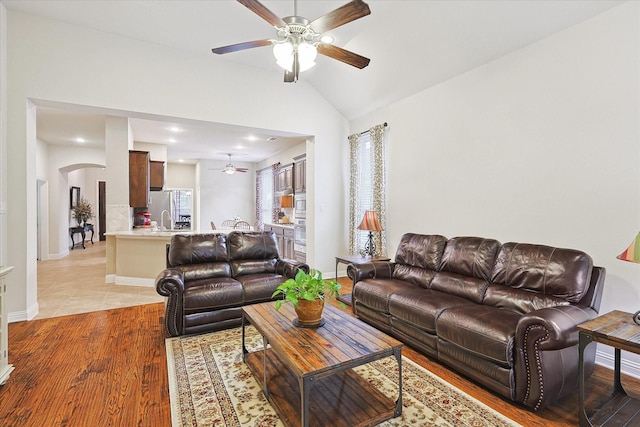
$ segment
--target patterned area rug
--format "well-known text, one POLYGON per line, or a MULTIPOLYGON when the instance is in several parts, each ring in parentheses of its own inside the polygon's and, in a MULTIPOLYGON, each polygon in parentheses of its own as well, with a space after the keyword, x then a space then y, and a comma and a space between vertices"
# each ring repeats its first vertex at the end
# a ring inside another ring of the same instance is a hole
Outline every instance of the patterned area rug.
MULTIPOLYGON (((241 358, 241 328, 195 336, 171 338, 166 340, 172 419, 172 427, 229 426, 253 426, 258 427, 283 426, 275 412, 264 396, 258 384, 241 358)), ((386 427, 415 426, 514 426, 518 425, 475 399, 440 379, 403 356, 403 415, 379 425, 386 427)), ((394 358, 390 357, 356 368, 357 372, 394 400, 397 398, 397 365, 394 358)), ((260 349, 262 341, 256 330, 251 327, 247 329, 247 346, 251 352, 260 349)))

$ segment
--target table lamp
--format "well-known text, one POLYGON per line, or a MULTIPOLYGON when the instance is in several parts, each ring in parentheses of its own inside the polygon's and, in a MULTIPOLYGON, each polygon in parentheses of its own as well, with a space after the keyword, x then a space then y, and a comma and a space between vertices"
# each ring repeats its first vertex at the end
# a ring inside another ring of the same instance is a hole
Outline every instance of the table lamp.
MULTIPOLYGON (((617 256, 618 259, 629 262, 640 263, 640 234, 639 232, 627 249, 617 256)), ((634 314, 633 319, 636 324, 640 325, 640 311, 638 311, 634 314)))
POLYGON ((362 230, 369 231, 368 241, 365 246, 365 253, 371 256, 375 256, 376 251, 375 249, 375 245, 373 241, 373 231, 383 231, 383 228, 378 220, 376 212, 371 210, 367 210, 364 214, 363 218, 360 224, 356 229, 362 230))

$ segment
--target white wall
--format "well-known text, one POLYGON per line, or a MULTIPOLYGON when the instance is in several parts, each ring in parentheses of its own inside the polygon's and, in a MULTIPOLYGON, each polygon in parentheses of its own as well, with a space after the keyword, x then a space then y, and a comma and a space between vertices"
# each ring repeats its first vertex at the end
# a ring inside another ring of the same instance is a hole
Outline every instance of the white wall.
POLYGON ((250 169, 245 173, 236 172, 230 175, 220 171, 229 162, 218 160, 200 160, 200 187, 198 188, 200 201, 200 228, 206 229, 210 228, 210 221, 213 221, 218 228, 224 220, 229 220, 237 216, 251 224, 255 223, 255 167, 253 163, 233 161, 234 167, 241 167, 250 169))
POLYGON ((384 121, 389 122, 388 237, 390 254, 394 254, 401 235, 406 232, 435 233, 449 237, 470 235, 580 249, 592 255, 595 264, 606 267, 607 277, 601 309, 602 314, 617 308, 635 313, 640 307, 640 265, 620 261, 614 258, 627 247, 640 228, 640 160, 639 105, 640 61, 639 2, 630 2, 530 46, 353 122, 352 132, 361 131, 384 121))
MULTIPOLYGON (((45 100, 110 109, 114 112, 136 112, 232 124, 315 136, 315 144, 323 148, 308 158, 309 170, 314 171, 312 163, 328 164, 341 154, 340 148, 347 135, 348 125, 345 119, 311 87, 303 81, 293 85, 282 83, 282 74, 244 67, 206 53, 197 55, 82 28, 13 11, 7 11, 7 177, 12 183, 7 199, 7 240, 13 242, 8 262, 16 267, 9 277, 7 308, 13 321, 32 317, 37 298, 35 253, 36 243, 35 225, 36 175, 32 154, 35 150, 35 115, 30 101, 45 100), (303 111, 296 108, 300 99, 306 99, 308 107, 303 111)), ((333 256, 342 246, 342 198, 339 190, 342 180, 342 172, 324 168, 315 168, 323 186, 316 191, 331 209, 308 226, 308 237, 315 247, 308 255, 311 264, 325 271, 332 271, 333 256), (323 236, 322 240, 313 239, 316 228, 323 236)), ((107 175, 109 183, 121 173, 121 164, 107 162, 107 175)))

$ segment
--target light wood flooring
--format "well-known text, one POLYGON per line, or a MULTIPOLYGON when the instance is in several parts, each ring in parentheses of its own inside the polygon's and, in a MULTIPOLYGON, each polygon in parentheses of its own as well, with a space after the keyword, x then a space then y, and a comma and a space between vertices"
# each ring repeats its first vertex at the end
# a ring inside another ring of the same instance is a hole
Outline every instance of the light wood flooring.
MULTIPOLYGON (((148 426, 159 427, 171 425, 165 350, 164 303, 141 305, 9 324, 9 360, 16 368, 5 385, 0 387, 0 426, 12 427, 45 426, 148 426)), ((403 354, 465 392, 524 426, 539 426, 552 427, 578 424, 578 394, 570 396, 553 406, 534 413, 499 397, 442 365, 405 346, 403 354)), ((610 395, 613 376, 610 370, 599 367, 587 383, 587 408, 590 413, 610 395)), ((625 377, 622 382, 634 390, 640 390, 640 382, 625 377)), ((349 291, 349 281, 341 278, 345 291, 349 291)), ((103 280, 102 276, 96 284, 99 289, 103 280)))

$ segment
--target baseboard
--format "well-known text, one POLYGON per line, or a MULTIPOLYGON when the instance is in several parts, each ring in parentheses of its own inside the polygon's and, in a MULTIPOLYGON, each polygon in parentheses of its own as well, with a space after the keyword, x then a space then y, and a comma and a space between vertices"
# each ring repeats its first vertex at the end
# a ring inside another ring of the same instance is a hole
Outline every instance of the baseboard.
POLYGON ((114 281, 109 283, 114 283, 117 285, 132 286, 155 287, 155 279, 144 278, 136 277, 131 277, 114 275, 114 281))
POLYGON ((114 274, 107 274, 105 277, 105 283, 115 283, 116 277, 116 275, 114 274))
POLYGON ((57 253, 51 254, 52 253, 47 254, 47 256, 46 260, 55 260, 64 258, 69 255, 69 250, 65 250, 67 251, 61 253, 57 253))
MULTIPOLYGON (((630 359, 635 356, 636 360, 638 357, 630 353, 623 352, 620 369, 622 374, 625 374, 635 378, 640 379, 640 361, 630 359)), ((613 353, 608 353, 597 349, 596 354, 595 363, 611 370, 614 371, 615 358, 613 353)))
POLYGON ((14 312, 7 312, 7 322, 12 323, 31 320, 39 313, 39 307, 37 302, 30 307, 26 310, 14 312))

